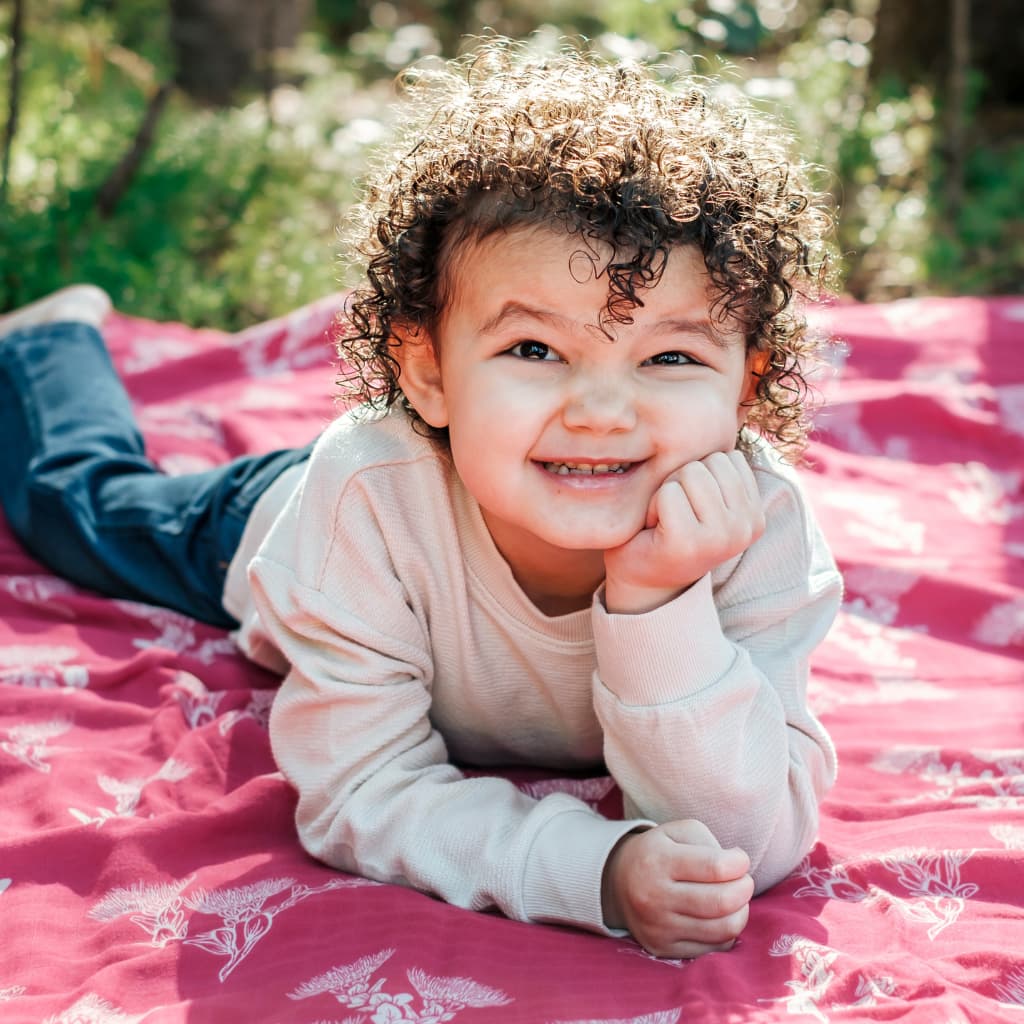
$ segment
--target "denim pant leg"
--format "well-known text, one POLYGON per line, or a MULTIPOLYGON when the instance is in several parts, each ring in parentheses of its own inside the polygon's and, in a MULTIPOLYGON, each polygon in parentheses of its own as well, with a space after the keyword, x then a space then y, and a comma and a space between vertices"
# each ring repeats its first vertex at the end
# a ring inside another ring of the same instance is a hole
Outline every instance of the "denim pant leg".
POLYGON ((0 502, 16 536, 33 556, 61 576, 106 595, 161 605, 225 629, 238 624, 222 607, 222 594, 226 572, 254 503, 283 470, 308 457, 311 447, 240 458, 211 470, 177 476, 166 476, 147 458, 130 403, 98 331, 86 324, 61 322, 20 329, 0 339, 0 502))

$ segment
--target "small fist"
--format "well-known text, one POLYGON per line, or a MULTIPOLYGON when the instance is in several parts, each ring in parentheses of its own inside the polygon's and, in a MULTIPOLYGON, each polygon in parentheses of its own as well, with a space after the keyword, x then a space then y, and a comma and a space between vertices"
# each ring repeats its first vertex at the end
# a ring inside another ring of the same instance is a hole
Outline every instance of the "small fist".
POLYGON ((605 552, 606 575, 606 607, 613 613, 644 612, 672 600, 716 566, 741 553, 764 533, 765 521, 762 503, 752 470, 741 451, 713 453, 698 461, 688 463, 669 476, 652 496, 645 525, 627 544, 605 552))
POLYGON ((707 952, 729 950, 747 923, 754 886, 748 856, 740 849, 723 850, 707 828, 696 820, 669 822, 646 832, 627 834, 614 849, 607 862, 602 883, 602 901, 606 925, 626 928, 647 951, 659 957, 694 958, 707 952))

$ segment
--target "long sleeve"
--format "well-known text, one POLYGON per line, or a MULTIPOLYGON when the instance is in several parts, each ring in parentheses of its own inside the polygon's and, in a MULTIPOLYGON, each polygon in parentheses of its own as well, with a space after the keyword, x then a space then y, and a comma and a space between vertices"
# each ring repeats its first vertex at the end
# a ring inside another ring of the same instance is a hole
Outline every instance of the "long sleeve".
POLYGON ((813 842, 817 830, 819 802, 835 778, 836 760, 830 739, 807 705, 808 657, 830 627, 841 599, 841 578, 793 478, 763 471, 756 474, 765 500, 768 528, 764 536, 739 559, 700 581, 673 602, 643 615, 611 615, 595 600, 594 623, 598 667, 594 679, 594 703, 604 732, 606 762, 625 795, 627 812, 660 821, 697 817, 725 847, 739 846, 749 854, 758 892, 789 874, 813 842))
POLYGON ((835 615, 840 580, 796 487, 778 466, 758 472, 770 525, 766 537, 666 607, 638 616, 609 616, 600 604, 566 616, 547 617, 528 600, 493 544, 478 508, 436 450, 394 414, 375 424, 328 427, 298 484, 248 562, 249 606, 239 606, 241 648, 287 673, 271 710, 270 733, 276 761, 299 795, 295 824, 308 853, 340 869, 432 893, 455 905, 476 909, 495 907, 513 919, 565 923, 605 932, 600 903, 602 874, 609 852, 630 830, 689 816, 705 822, 724 845, 740 845, 750 853, 760 889, 783 877, 813 840, 818 802, 836 770, 828 737, 806 706, 807 658, 835 615), (610 770, 626 796, 626 820, 610 822, 580 799, 558 791, 536 800, 503 777, 464 775, 460 763, 484 769, 529 764, 555 773, 610 770))

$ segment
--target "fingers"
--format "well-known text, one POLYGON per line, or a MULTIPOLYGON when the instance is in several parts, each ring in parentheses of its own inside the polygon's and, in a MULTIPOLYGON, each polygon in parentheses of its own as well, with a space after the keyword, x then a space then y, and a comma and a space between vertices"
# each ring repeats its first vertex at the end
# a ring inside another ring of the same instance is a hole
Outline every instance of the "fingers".
POLYGON ((659 826, 659 831, 677 843, 711 847, 716 850, 721 850, 721 846, 709 828, 701 821, 694 819, 680 819, 667 822, 659 826))
POLYGON ((611 613, 637 613, 656 608, 679 595, 711 570, 743 552, 764 533, 765 521, 763 505, 753 472, 741 451, 715 452, 700 460, 684 465, 667 477, 654 492, 648 505, 645 527, 623 546, 605 552, 606 580, 606 605, 611 613))
MULTIPOLYGON (((753 879, 748 874, 730 881, 719 883, 675 882, 669 893, 669 907, 681 918, 711 922, 727 919, 748 907, 754 891, 753 879)), ((722 941, 711 939, 707 941, 722 941)))
POLYGON ((676 950, 686 944, 728 949, 740 936, 749 921, 749 904, 745 904, 729 915, 712 919, 706 919, 683 915, 678 915, 670 924, 671 931, 678 937, 668 939, 668 944, 676 950))
POLYGON ((710 526, 720 521, 723 507, 737 516, 754 515, 761 510, 761 501, 755 478, 748 462, 741 452, 733 451, 728 453, 716 452, 699 461, 687 464, 669 478, 679 484, 687 498, 697 521, 710 526))
POLYGON ((656 956, 675 960, 680 959, 694 959, 711 952, 726 952, 732 949, 736 940, 731 940, 722 944, 709 945, 687 941, 676 943, 671 943, 662 950, 648 949, 649 952, 656 956))
POLYGON ((662 941, 646 941, 641 943, 648 952, 660 958, 679 959, 693 959, 711 952, 726 952, 732 949, 739 938, 738 934, 719 942, 703 942, 690 938, 678 940, 667 938, 662 941))
POLYGON ((697 462, 689 463, 670 476, 656 494, 657 518, 662 530, 675 537, 687 538, 690 545, 704 550, 709 556, 723 560, 744 550, 763 534, 765 526, 763 506, 753 472, 742 453, 735 451, 728 453, 716 452, 697 462))
POLYGON ((668 913, 640 934, 634 935, 648 951, 660 957, 693 958, 708 952, 729 950, 734 944, 748 924, 750 908, 747 900, 730 913, 715 917, 702 917, 684 913, 668 913))
POLYGON ((714 849, 704 846, 686 845, 674 859, 672 876, 674 880, 701 883, 723 883, 743 878, 751 868, 749 858, 745 852, 735 848, 728 850, 714 849))
POLYGON ((708 952, 730 948, 747 923, 754 887, 748 855, 740 849, 723 850, 709 829, 697 820, 678 820, 626 837, 613 851, 606 874, 609 892, 602 891, 603 902, 608 895, 606 920, 621 919, 644 948, 658 956, 693 957, 708 952))

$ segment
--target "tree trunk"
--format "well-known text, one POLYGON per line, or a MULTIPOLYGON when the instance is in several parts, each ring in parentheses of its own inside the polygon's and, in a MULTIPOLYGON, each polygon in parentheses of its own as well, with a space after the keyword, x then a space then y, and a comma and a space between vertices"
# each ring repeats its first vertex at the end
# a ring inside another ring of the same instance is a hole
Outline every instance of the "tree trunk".
POLYGON ((17 131, 20 114, 21 53, 24 34, 24 0, 14 0, 10 29, 11 43, 9 59, 10 63, 8 97, 8 108, 0 162, 0 206, 6 205, 9 182, 10 164, 14 141, 17 131))
MULTIPOLYGON (((940 96, 945 96, 954 68, 955 41, 951 38, 954 21, 953 0, 879 0, 870 77, 878 84, 891 77, 907 84, 922 82, 935 88, 940 96)), ((1024 107, 1024 75, 1020 69, 1024 57, 1024 21, 1019 0, 970 0, 968 15, 970 36, 968 41, 970 67, 981 74, 984 80, 983 105, 990 108, 1024 107)))
POLYGON ((254 81, 262 59, 266 61, 273 50, 291 46, 306 23, 311 7, 311 0, 171 0, 171 41, 176 53, 177 84, 194 98, 214 104, 228 104, 237 89, 254 81))

